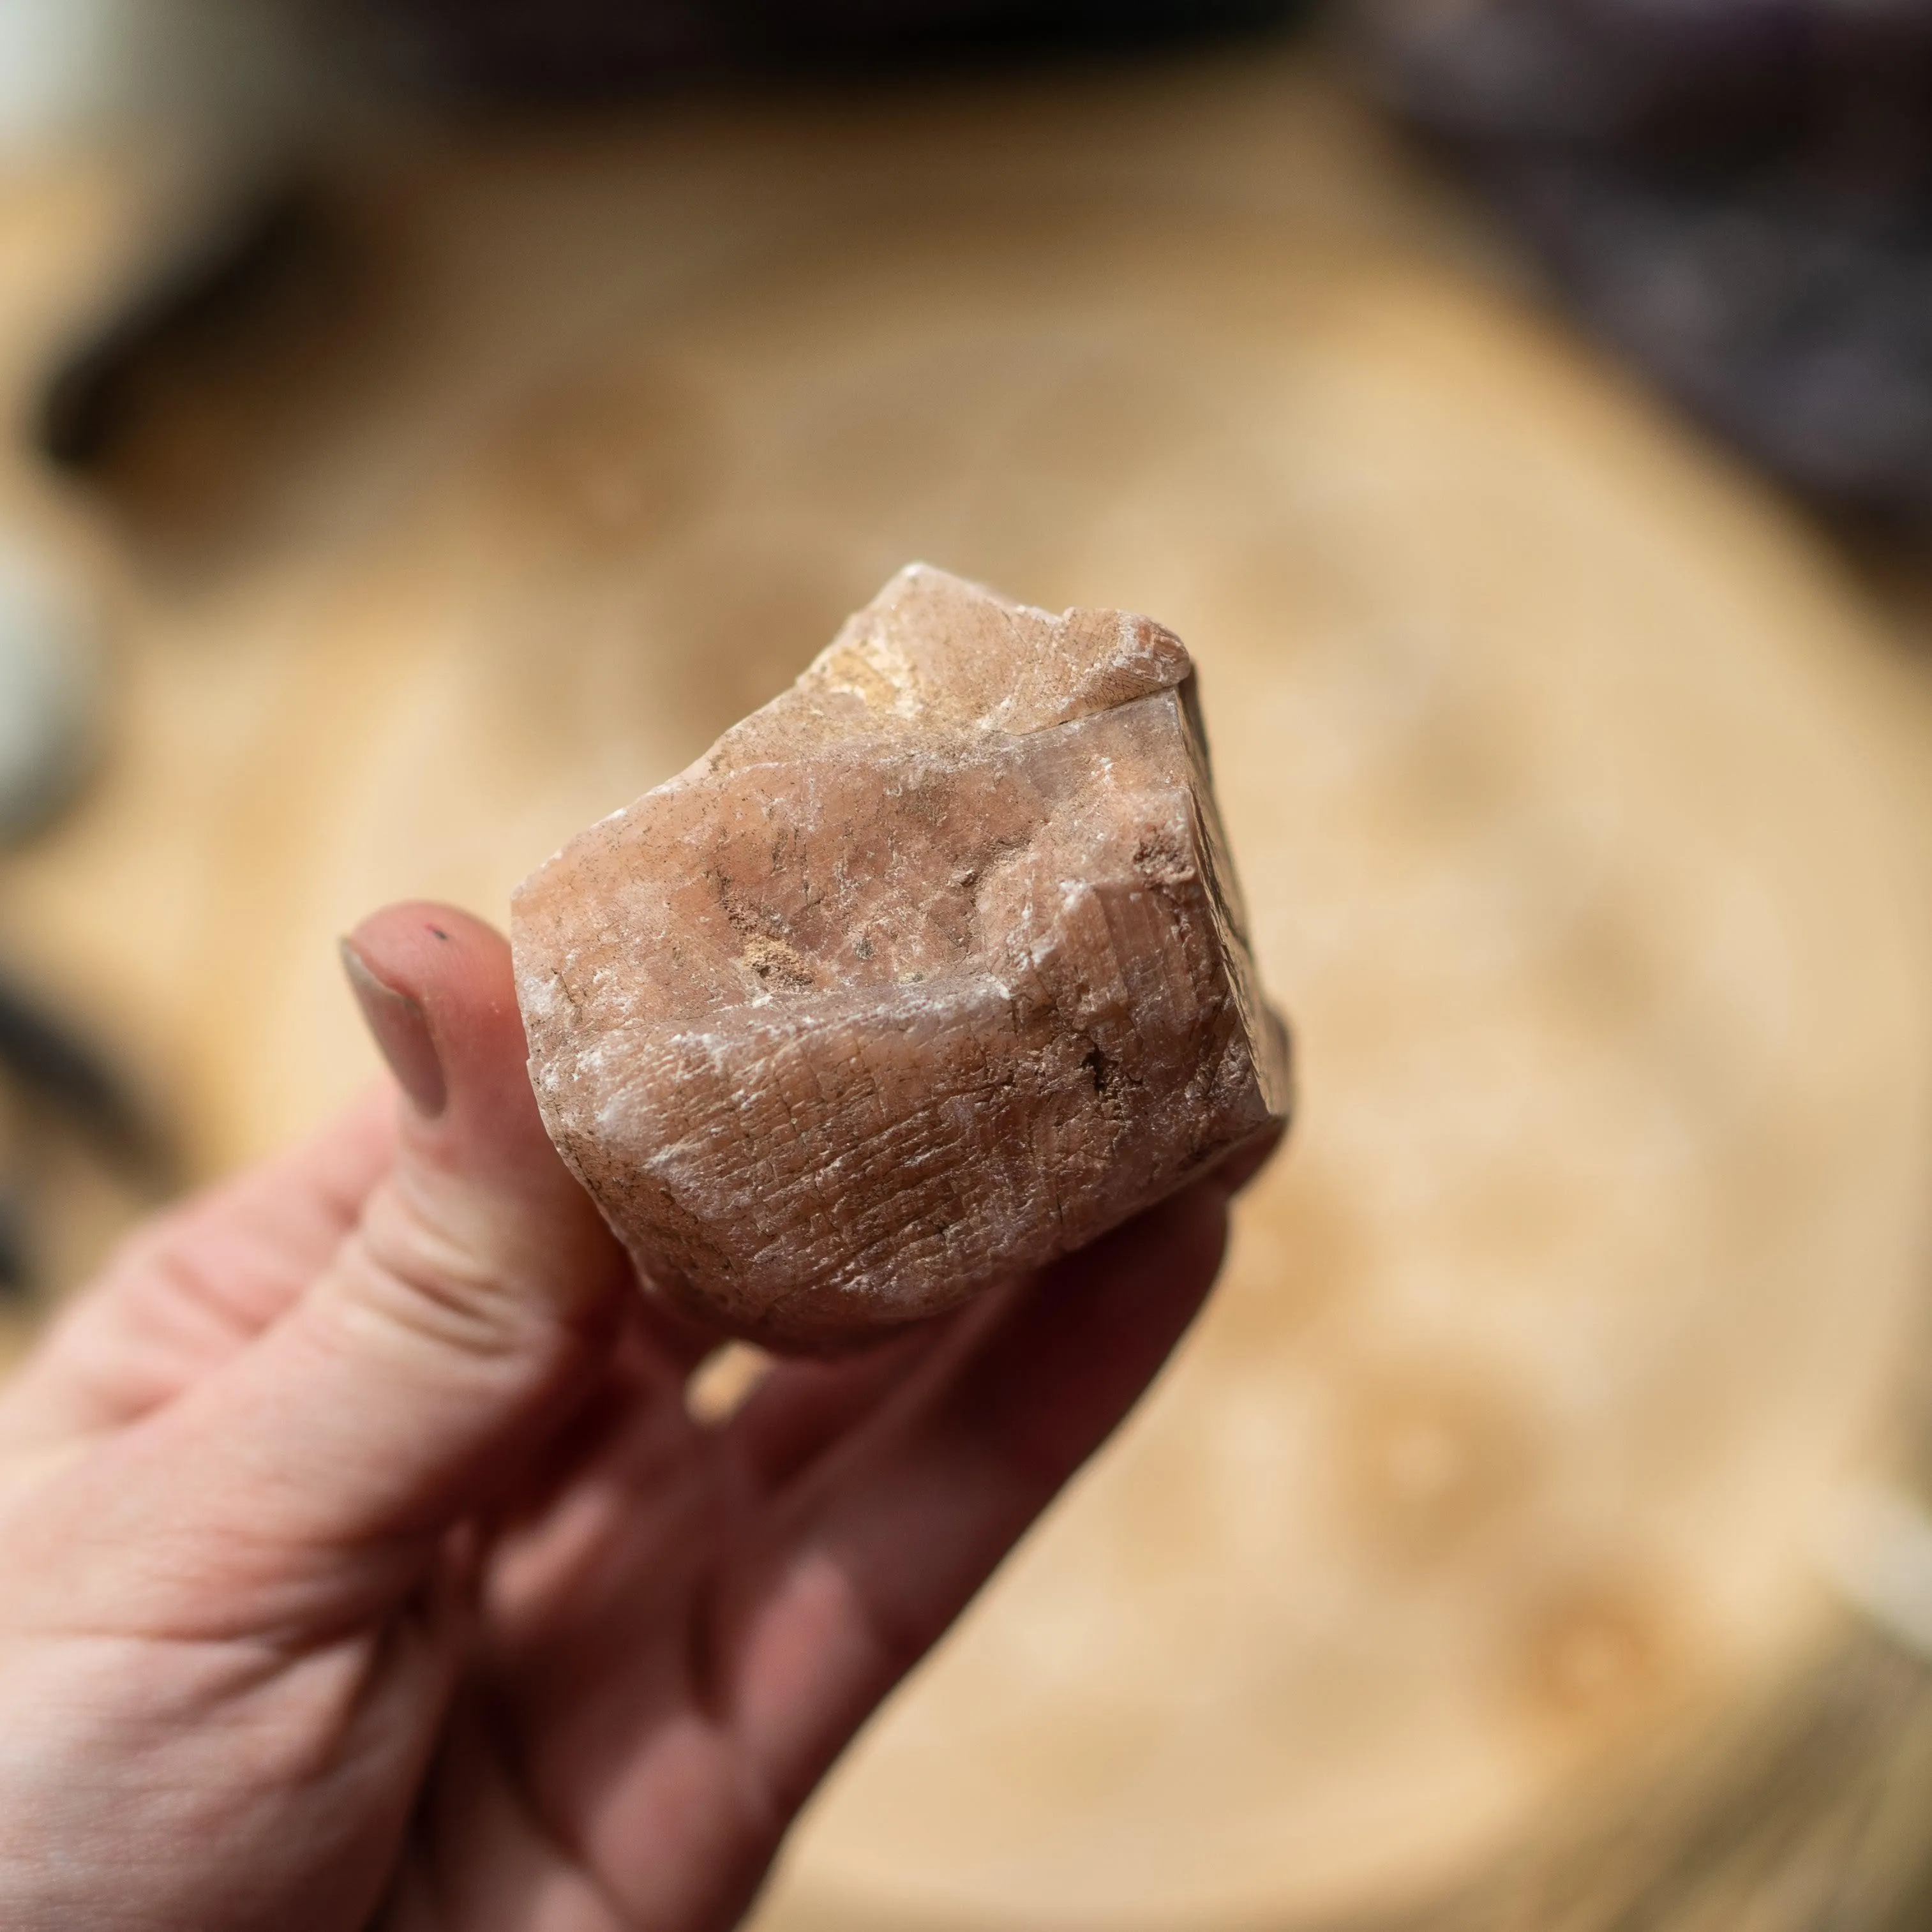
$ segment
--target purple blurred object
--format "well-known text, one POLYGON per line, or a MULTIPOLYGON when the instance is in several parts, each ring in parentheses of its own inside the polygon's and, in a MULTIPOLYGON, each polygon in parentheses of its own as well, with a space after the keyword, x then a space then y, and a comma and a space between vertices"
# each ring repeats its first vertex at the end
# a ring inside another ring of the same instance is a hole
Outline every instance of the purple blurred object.
POLYGON ((1790 482, 1835 504, 1924 524, 1932 506, 1932 0, 1378 0, 1357 14, 1381 87, 1408 119, 1451 144, 1529 239, 1589 325, 1691 410, 1790 482))

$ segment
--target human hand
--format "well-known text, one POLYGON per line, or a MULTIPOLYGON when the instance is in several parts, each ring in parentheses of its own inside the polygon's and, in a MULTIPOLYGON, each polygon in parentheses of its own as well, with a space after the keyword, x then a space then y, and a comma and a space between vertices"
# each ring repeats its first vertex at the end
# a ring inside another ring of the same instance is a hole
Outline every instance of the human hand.
POLYGON ((790 1820, 842 1746, 1132 1402, 1192 1317, 1220 1262, 1228 1196, 1266 1154, 1241 1160, 1083 1252, 965 1311, 842 1364, 780 1366, 723 1422, 694 1419, 685 1385, 709 1345, 659 1316, 544 1135, 530 1090, 505 941, 466 915, 417 905, 377 914, 350 942, 351 977, 404 1094, 373 1095, 302 1150, 190 1203, 140 1235, 0 1395, 0 1917, 11 1932, 324 1932, 376 1926, 388 1932, 701 1932, 732 1924, 752 1900, 790 1820))

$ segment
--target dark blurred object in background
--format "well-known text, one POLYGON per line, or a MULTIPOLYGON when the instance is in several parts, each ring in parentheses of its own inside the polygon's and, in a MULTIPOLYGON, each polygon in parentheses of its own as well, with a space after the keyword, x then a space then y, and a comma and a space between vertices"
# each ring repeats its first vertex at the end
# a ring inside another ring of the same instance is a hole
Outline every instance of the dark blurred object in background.
POLYGON ((1120 50, 1272 27, 1301 10, 1298 0, 349 0, 381 35, 393 58, 415 78, 491 97, 605 97, 692 70, 907 64, 932 61, 996 60, 1050 52, 1120 50))
POLYGON ((1932 4, 1922 0, 1371 0, 1359 16, 1381 86, 1402 112, 1462 152, 1591 325, 1700 416, 1803 490, 1838 505, 1925 527, 1932 516, 1932 4))

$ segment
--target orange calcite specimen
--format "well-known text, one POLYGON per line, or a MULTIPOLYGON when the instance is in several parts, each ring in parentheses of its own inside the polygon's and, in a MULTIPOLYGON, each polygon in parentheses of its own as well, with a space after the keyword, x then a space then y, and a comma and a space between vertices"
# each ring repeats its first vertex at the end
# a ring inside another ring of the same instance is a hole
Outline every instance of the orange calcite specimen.
POLYGON ((1077 609, 1056 619, 923 566, 898 574, 786 693, 730 730, 688 770, 575 838, 518 891, 512 930, 533 1082, 550 1134, 658 1292, 720 1329, 784 1351, 838 1349, 950 1309, 996 1282, 1074 1250, 1162 1197, 1287 1116, 1287 1036, 1260 994, 1210 784, 1190 658, 1175 637, 1143 617, 1077 609))

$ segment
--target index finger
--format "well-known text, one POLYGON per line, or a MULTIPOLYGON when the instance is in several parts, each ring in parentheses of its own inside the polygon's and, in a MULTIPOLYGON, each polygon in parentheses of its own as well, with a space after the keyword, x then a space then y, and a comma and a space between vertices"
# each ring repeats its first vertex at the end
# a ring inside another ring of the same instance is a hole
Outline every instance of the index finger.
MULTIPOLYGON (((1168 1356, 1207 1294, 1226 1244, 1227 1190, 1202 1183, 1040 1275, 978 1322, 964 1323, 907 1369, 902 1383, 769 1500, 688 1607, 685 1731, 710 1740, 700 1756, 745 1811, 732 1832, 733 1872, 712 1875, 724 1890, 751 1884, 812 1787, 880 1700, 946 1628, 1041 1511, 1129 1411, 1168 1356)), ((681 1813, 692 1790, 691 1755, 665 1750, 662 1660, 638 1655, 634 1605, 577 1641, 611 1656, 591 1710, 551 1718, 532 1741, 533 1783, 556 1816, 581 1820, 576 1846, 617 1898, 642 1916, 662 1906, 664 1832, 652 1808, 681 1813)))

